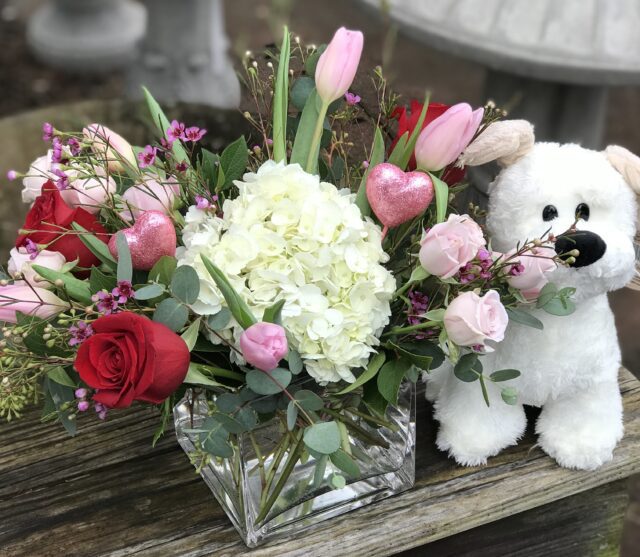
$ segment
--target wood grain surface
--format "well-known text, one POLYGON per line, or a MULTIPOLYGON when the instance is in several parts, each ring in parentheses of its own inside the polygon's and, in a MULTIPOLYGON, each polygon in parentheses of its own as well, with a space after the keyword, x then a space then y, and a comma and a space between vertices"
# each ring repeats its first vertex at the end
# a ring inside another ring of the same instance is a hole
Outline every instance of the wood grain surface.
POLYGON ((202 480, 196 474, 170 432, 154 449, 149 443, 158 419, 153 409, 140 407, 121 412, 113 412, 105 423, 81 419, 79 436, 70 439, 57 424, 41 424, 36 409, 20 420, 0 427, 0 555, 7 556, 200 556, 368 556, 389 555, 418 546, 622 479, 640 471, 640 383, 623 369, 620 382, 625 404, 625 436, 615 452, 614 460, 595 472, 579 472, 561 469, 535 445, 535 438, 530 431, 522 442, 492 459, 486 467, 461 468, 434 447, 436 429, 428 403, 419 397, 416 486, 410 491, 317 525, 297 536, 275 540, 253 551, 246 548, 202 480))

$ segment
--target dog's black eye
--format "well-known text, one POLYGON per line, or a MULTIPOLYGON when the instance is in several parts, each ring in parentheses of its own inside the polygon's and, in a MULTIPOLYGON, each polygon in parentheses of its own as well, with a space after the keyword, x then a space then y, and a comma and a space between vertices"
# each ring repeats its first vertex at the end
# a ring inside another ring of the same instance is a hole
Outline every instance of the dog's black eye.
POLYGON ((546 222, 550 221, 558 217, 558 212, 555 206, 551 205, 548 205, 544 207, 542 214, 543 220, 546 222))
POLYGON ((585 221, 589 220, 590 213, 590 209, 588 205, 584 203, 581 203, 576 207, 575 214, 576 219, 581 219, 585 221))

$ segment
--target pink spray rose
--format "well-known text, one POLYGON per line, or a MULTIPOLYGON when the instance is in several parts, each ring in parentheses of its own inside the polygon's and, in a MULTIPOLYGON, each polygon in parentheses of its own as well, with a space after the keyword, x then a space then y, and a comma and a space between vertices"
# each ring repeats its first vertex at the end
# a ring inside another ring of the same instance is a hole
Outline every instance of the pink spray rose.
POLYGON ((363 47, 363 34, 359 31, 353 31, 342 27, 335 32, 333 38, 319 59, 316 67, 315 78, 317 93, 325 103, 330 103, 346 94, 354 79, 359 63, 363 47))
POLYGON ((23 281, 16 281, 15 283, 4 286, 0 286, 0 321, 15 323, 17 322, 16 311, 28 315, 33 315, 42 318, 47 318, 57 314, 63 311, 69 307, 64 301, 59 298, 53 293, 46 289, 32 286, 23 281))
POLYGON ((443 278, 449 278, 455 275, 459 269, 475 257, 479 249, 484 247, 486 243, 481 228, 467 215, 461 215, 451 214, 446 222, 437 224, 429 230, 423 240, 419 254, 420 263, 426 271, 433 275, 443 278))
POLYGON ((455 161, 465 149, 478 129, 483 117, 484 109, 480 108, 473 111, 470 105, 462 102, 451 107, 425 127, 420 134, 416 143, 415 152, 415 157, 419 168, 431 171, 438 171, 455 161))
POLYGON ((240 338, 240 346, 244 357, 247 362, 258 369, 265 371, 271 371, 277 367, 279 362, 288 354, 288 345, 284 329, 280 325, 263 322, 259 322, 246 329, 242 334, 240 338))
POLYGON ((60 190, 61 196, 65 203, 72 208, 80 207, 93 214, 97 214, 107 199, 116 192, 117 187, 115 181, 109 176, 105 176, 101 168, 97 168, 94 175, 88 175, 86 171, 78 168, 66 170, 65 173, 68 178, 69 184, 66 188, 60 190))
POLYGON ((447 308, 444 315, 444 325, 449 338, 458 345, 465 346, 484 345, 487 340, 499 342, 503 340, 508 321, 508 317, 505 309, 501 302, 498 292, 490 290, 482 298, 473 292, 464 292, 454 299, 447 308))
POLYGON ((125 172, 125 164, 137 169, 137 162, 135 154, 131 145, 123 137, 106 127, 100 124, 94 123, 83 129, 83 133, 85 140, 91 143, 91 149, 95 154, 103 157, 106 162, 110 172, 125 172))
POLYGON ((33 203, 40 194, 43 186, 47 181, 52 180, 54 181, 58 179, 53 173, 52 154, 52 150, 49 150, 46 155, 39 157, 32 162, 27 173, 23 179, 22 201, 29 204, 33 203))
MULTIPOLYGON (((507 281, 511 286, 520 290, 524 297, 530 300, 537 298, 541 290, 548 283, 548 275, 556 269, 556 265, 552 258, 555 256, 555 251, 548 247, 534 247, 530 251, 520 256, 512 262, 519 264, 518 269, 511 268, 507 281)), ((508 254, 509 257, 514 254, 515 250, 508 254)))
POLYGON ((126 208, 119 214, 125 219, 129 221, 133 218, 137 218, 142 212, 151 211, 157 211, 167 215, 172 211, 175 200, 180 192, 180 186, 174 177, 169 176, 163 182, 152 178, 147 178, 143 181, 135 184, 125 191, 122 198, 126 208))
POLYGON ((10 259, 8 263, 7 269, 10 275, 14 276, 20 273, 25 281, 32 285, 37 285, 34 279, 36 273, 32 267, 33 264, 59 271, 66 262, 65 258, 60 252, 46 250, 42 250, 35 253, 31 253, 24 247, 10 249, 10 259))

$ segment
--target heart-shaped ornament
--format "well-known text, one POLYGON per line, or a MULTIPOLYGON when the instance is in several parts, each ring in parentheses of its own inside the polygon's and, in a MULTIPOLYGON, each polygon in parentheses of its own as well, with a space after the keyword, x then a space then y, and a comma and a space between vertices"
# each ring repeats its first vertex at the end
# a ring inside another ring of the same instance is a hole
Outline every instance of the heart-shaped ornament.
MULTIPOLYGON (((157 261, 163 256, 175 256, 177 239, 173 222, 167 215, 157 211, 146 211, 139 216, 133 226, 122 230, 126 238, 131 255, 133 269, 150 270, 157 261)), ((114 233, 108 243, 109 250, 113 257, 117 259, 116 235, 114 233)))
POLYGON ((430 177, 421 171, 405 172, 395 165, 388 163, 382 163, 375 166, 368 174, 366 185, 366 192, 369 203, 373 211, 385 228, 392 228, 410 220, 425 211, 433 199, 434 195, 434 188, 430 177))

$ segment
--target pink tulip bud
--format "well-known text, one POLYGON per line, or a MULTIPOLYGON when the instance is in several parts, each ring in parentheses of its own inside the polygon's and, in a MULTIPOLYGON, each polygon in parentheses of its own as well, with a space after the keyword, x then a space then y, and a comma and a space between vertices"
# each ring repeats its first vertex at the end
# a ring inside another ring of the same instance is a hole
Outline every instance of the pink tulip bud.
POLYGON ((316 88, 319 96, 325 103, 329 103, 345 95, 352 83, 356 73, 362 52, 364 39, 362 32, 349 30, 341 26, 336 32, 333 38, 319 59, 316 67, 315 78, 316 88))
POLYGON ((240 338, 240 346, 245 360, 250 364, 263 371, 271 371, 277 367, 279 362, 288 354, 288 345, 284 328, 279 325, 270 323, 259 322, 246 329, 242 334, 240 338))
POLYGON ((161 181, 149 177, 140 182, 137 182, 124 192, 122 199, 125 205, 125 210, 119 213, 125 220, 130 221, 146 211, 157 211, 169 216, 173 208, 174 204, 177 197, 180 193, 180 185, 173 176, 168 176, 165 180, 161 181))
POLYGON ((482 107, 474 111, 467 103, 460 103, 451 107, 427 125, 420 134, 416 144, 415 155, 419 168, 431 171, 438 171, 455 161, 468 145, 479 127, 483 117, 484 111, 482 107))
POLYGON ((33 315, 45 319, 61 312, 68 308, 67 304, 50 291, 43 288, 35 287, 28 284, 24 281, 16 281, 15 283, 4 286, 0 286, 0 321, 4 321, 12 323, 17 323, 16 311, 27 315, 33 315))
POLYGON ((125 172, 125 163, 133 168, 137 168, 137 160, 132 147, 125 139, 105 126, 94 123, 83 129, 83 133, 85 140, 91 143, 91 148, 95 154, 103 157, 107 165, 110 172, 125 172))

